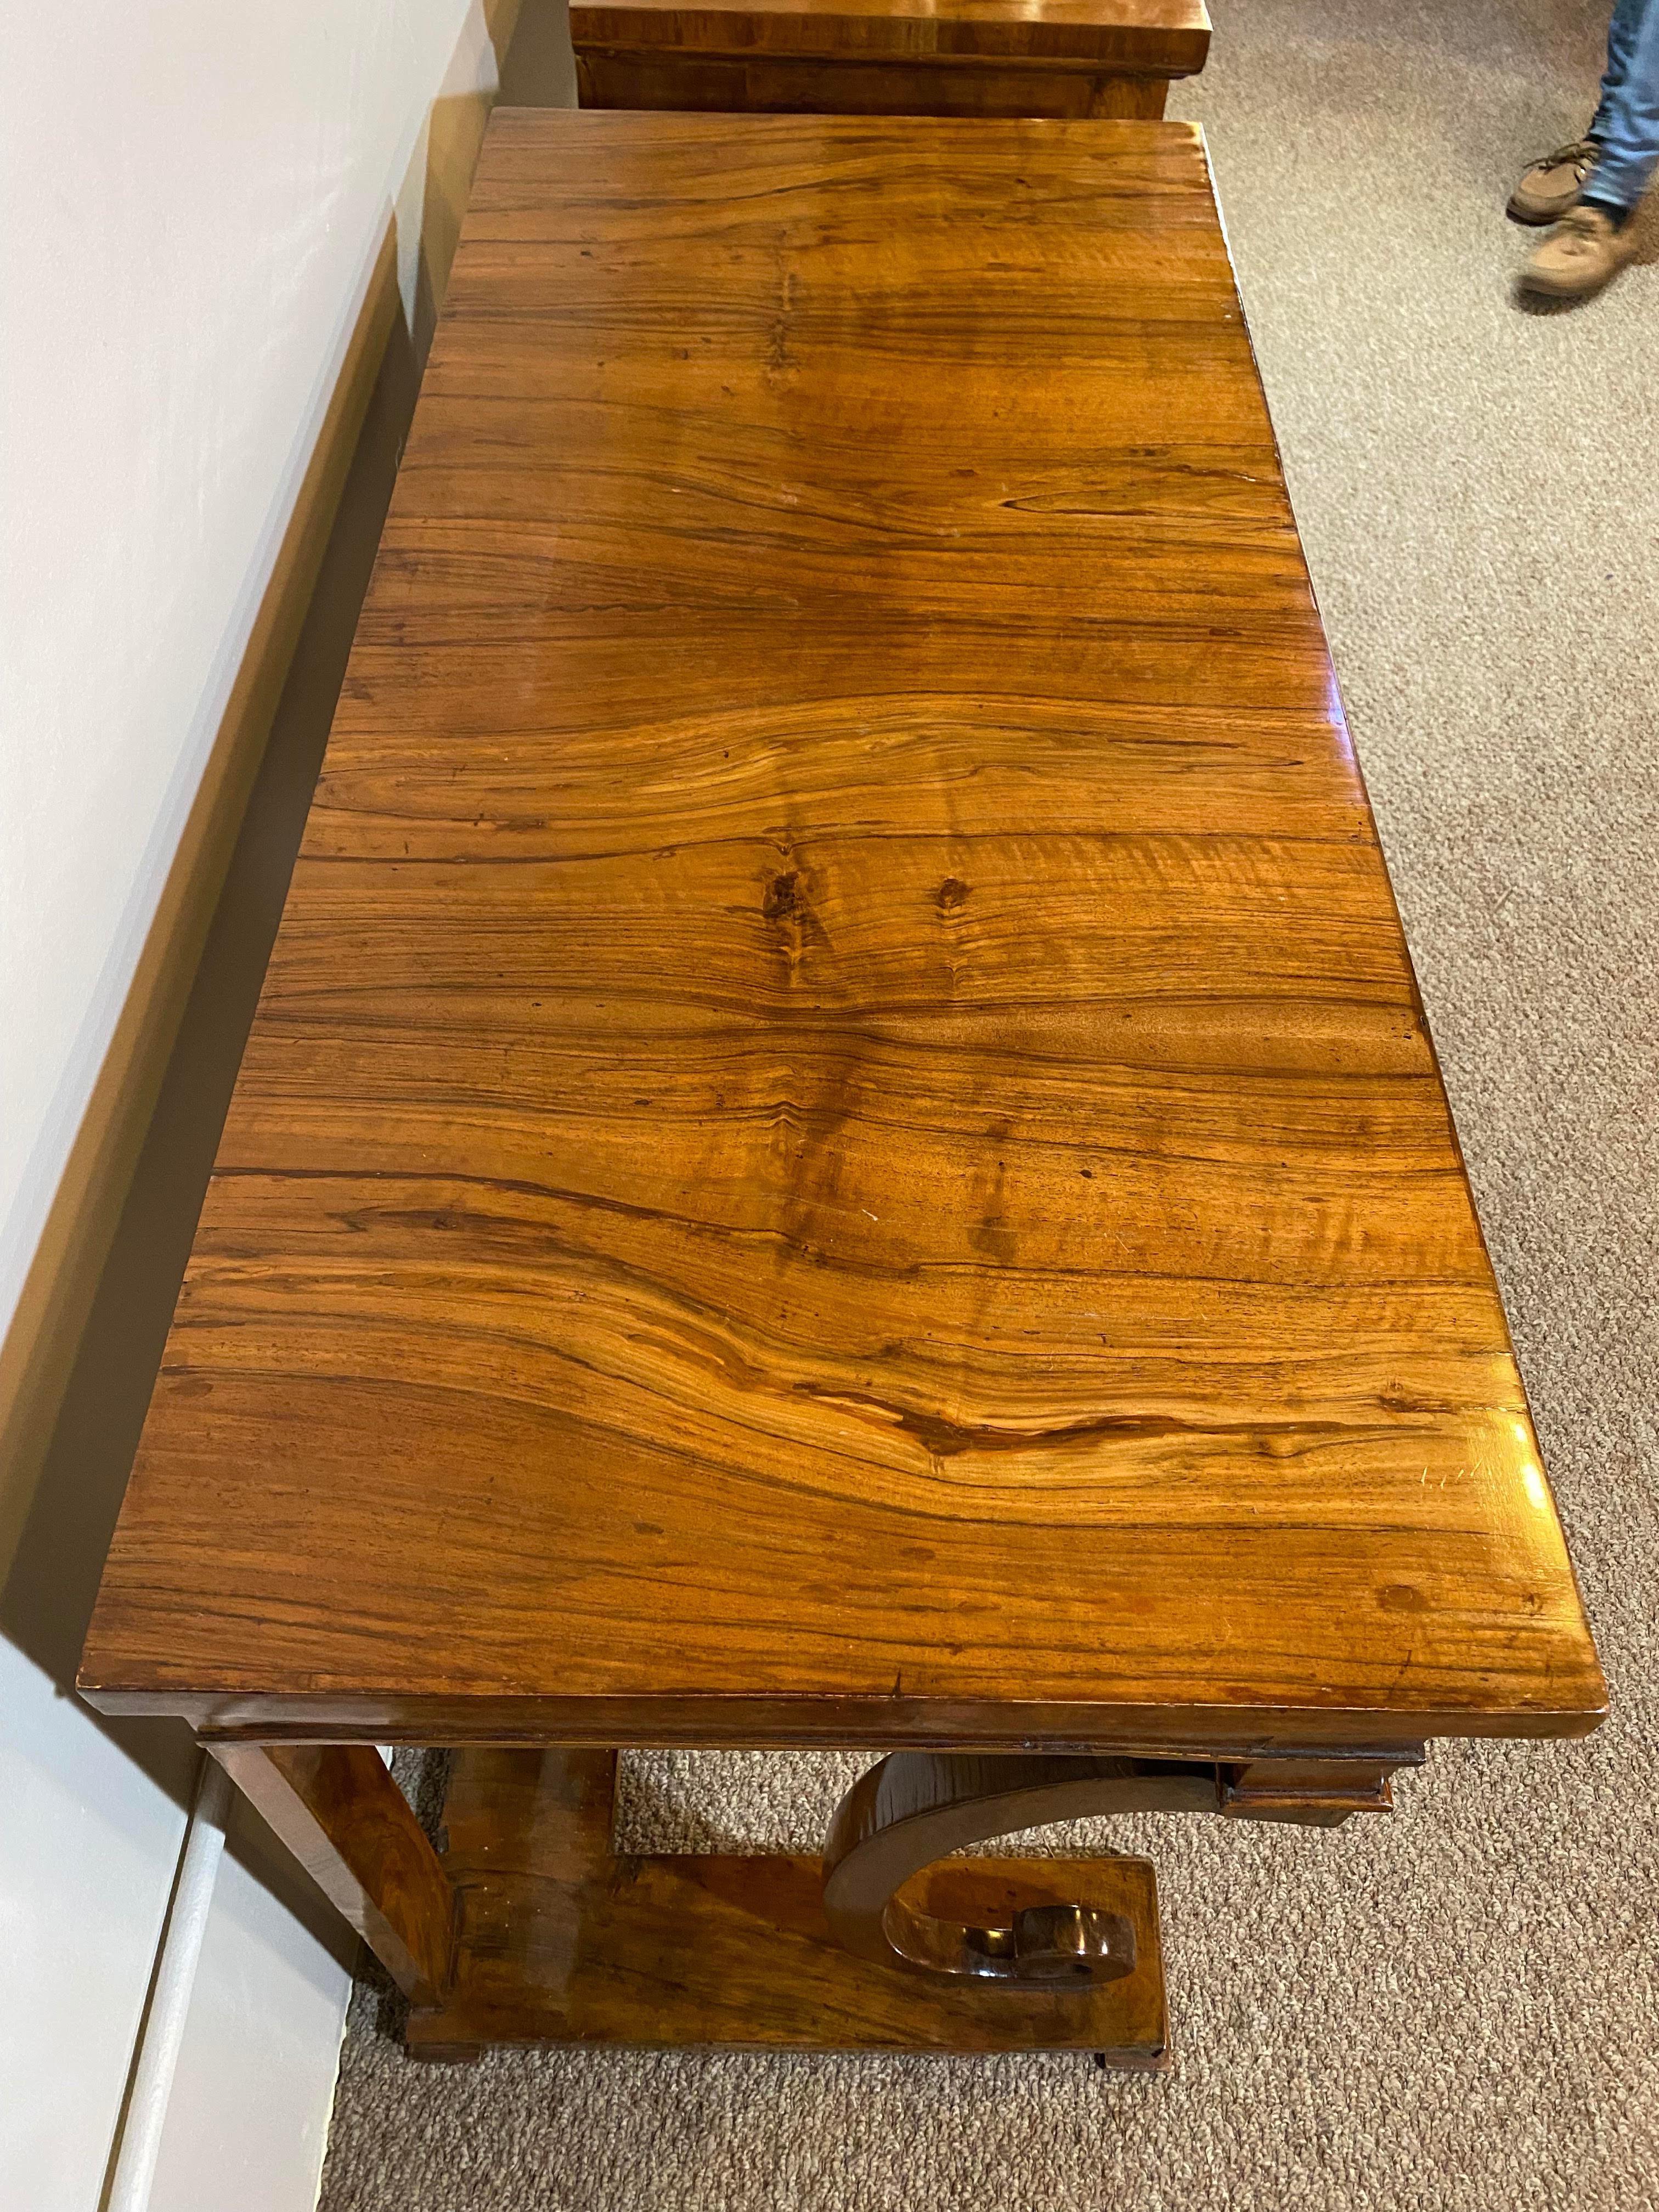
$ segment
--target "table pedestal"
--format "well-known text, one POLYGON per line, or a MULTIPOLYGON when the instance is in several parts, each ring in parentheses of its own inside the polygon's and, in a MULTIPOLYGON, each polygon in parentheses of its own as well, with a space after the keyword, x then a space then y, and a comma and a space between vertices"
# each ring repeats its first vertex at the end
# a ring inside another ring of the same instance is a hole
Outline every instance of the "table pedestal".
POLYGON ((449 1846, 442 1863, 457 1893, 457 1944, 453 1981, 441 2007, 410 2013, 407 2044, 414 2055, 462 2057, 491 2044, 592 2043, 840 2051, 988 2051, 1059 2048, 1097 2050, 1109 2064, 1145 2069, 1163 2064, 1168 2027, 1154 1875, 1148 1861, 972 1858, 931 1866, 906 1894, 929 1914, 975 1926, 1000 1926, 1023 1910, 1086 1908, 1128 1923, 1133 1964, 1114 1978, 1032 1988, 977 1977, 908 1972, 858 1956, 841 1946, 825 1915, 823 1863, 817 1856, 614 1856, 611 1848, 614 1753, 488 1749, 458 1753, 445 1813, 449 1846))
POLYGON ((605 1749, 471 1747, 455 1753, 436 1851, 371 1746, 216 1742, 210 1747, 380 1956, 410 2001, 409 2050, 428 2059, 462 2060, 492 2045, 565 2044, 954 2052, 1082 2048, 1125 2069, 1164 2064, 1168 2030, 1155 1875, 1146 1859, 951 1857, 967 1846, 1045 1823, 1096 1814, 1158 1810, 1334 1826, 1356 1812, 1389 1809, 1391 1769, 1420 1760, 1421 1748, 1225 1762, 1150 1757, 896 1752, 868 1771, 839 1807, 823 1855, 626 1855, 612 1851, 617 1753, 605 1749))

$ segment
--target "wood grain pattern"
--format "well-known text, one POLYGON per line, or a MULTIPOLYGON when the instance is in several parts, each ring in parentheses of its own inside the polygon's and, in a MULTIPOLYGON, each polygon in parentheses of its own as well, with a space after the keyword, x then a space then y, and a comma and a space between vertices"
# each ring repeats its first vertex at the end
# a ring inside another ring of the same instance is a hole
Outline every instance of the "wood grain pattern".
POLYGON ((1115 2066, 1147 2069, 1164 2063, 1168 2033, 1155 1879, 1148 1862, 976 1858, 931 1869, 914 1892, 923 1910, 979 1922, 1078 1899, 1127 1922, 1133 1964, 1109 1983, 1038 1990, 902 1974, 841 1949, 823 1918, 821 1865, 813 1856, 610 1856, 610 1814, 614 1759, 605 1753, 478 1750, 459 1755, 445 1813, 460 1933, 455 1981, 443 2006, 410 2014, 407 2045, 413 2056, 452 2060, 493 2044, 709 2045, 765 2049, 983 2052, 1053 2048, 1096 2050, 1115 2066))
POLYGON ((308 830, 87 1650, 88 1692, 105 1708, 434 1741, 797 1741, 1251 1750, 1591 1728, 1603 1696, 1312 599, 1195 131, 1147 123, 928 125, 512 112, 495 118, 308 830))

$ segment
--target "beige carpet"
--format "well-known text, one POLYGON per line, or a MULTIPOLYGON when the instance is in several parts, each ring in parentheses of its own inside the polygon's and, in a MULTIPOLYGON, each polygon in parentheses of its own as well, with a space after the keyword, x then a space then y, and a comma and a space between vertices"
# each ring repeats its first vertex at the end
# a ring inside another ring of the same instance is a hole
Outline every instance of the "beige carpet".
MULTIPOLYGON (((1541 0, 1220 0, 1211 72, 1174 104, 1204 120, 1303 528, 1542 1433, 1613 1688, 1614 1719, 1582 1747, 1439 1747, 1393 1817, 1323 1836, 1178 1824, 1111 1832, 1155 1850, 1163 1880, 1178 2063, 1165 2079, 1108 2076, 1086 2059, 931 2062, 503 2054, 470 2071, 410 2066, 360 1997, 344 2057, 323 2212, 826 2212, 1406 2208, 1620 2208, 1659 2200, 1659 1948, 1655 1929, 1659 1346, 1653 1248, 1659 1211, 1658 664, 1651 583, 1659 510, 1659 269, 1637 266, 1601 303, 1567 315, 1519 311, 1508 284, 1525 241, 1500 216, 1511 172, 1587 119, 1606 11, 1541 0)), ((814 1845, 852 1761, 684 1757, 644 1761, 629 1779, 634 1839, 814 1845)))

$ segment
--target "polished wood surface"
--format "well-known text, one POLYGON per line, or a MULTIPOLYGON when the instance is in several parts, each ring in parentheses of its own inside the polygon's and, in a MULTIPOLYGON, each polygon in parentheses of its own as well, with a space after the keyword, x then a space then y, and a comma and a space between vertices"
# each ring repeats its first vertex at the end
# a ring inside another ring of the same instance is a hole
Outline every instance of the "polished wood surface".
POLYGON ((960 125, 507 112, 494 123, 343 698, 87 1650, 88 1694, 107 1709, 183 1712, 206 1728, 453 1741, 826 1742, 1231 1752, 1589 1729, 1604 1700, 1309 586, 1195 131, 1167 124, 960 125))
POLYGON ((1036 117, 1162 116, 1169 80, 1201 70, 1207 52, 1210 25, 1200 0, 757 0, 757 4, 720 9, 653 0, 577 0, 570 15, 582 106, 707 111, 1036 117))
POLYGON ((410 2015, 407 2045, 415 2056, 453 2059, 492 2044, 568 2042, 817 2050, 983 2052, 1052 2048, 1097 2050, 1113 2065, 1142 2069, 1163 2064, 1168 2036, 1155 1880, 1147 1862, 979 1858, 931 1868, 913 1892, 922 1910, 980 1923, 1066 1911, 1074 1902, 1119 1927, 1121 1971, 1110 1978, 1034 1987, 895 1972, 842 1949, 824 1919, 819 1861, 802 1856, 611 1856, 613 1757, 602 1753, 479 1750, 459 1754, 444 1814, 459 1930, 455 1980, 443 2005, 410 2015))
POLYGON ((364 1745, 260 1746, 242 1744, 211 1747, 228 1773, 380 1960, 412 2004, 429 2006, 438 2002, 451 1984, 457 1921, 453 1891, 426 1837, 375 1748, 364 1745))

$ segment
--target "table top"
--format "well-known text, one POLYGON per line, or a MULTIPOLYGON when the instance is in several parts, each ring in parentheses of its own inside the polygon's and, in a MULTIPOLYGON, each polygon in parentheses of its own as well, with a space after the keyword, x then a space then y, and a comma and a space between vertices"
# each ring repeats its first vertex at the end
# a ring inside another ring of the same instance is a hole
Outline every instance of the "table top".
POLYGON ((1182 76, 1203 69, 1212 31, 1204 0, 571 0, 572 33, 577 45, 670 46, 700 52, 821 52, 828 55, 915 58, 933 54, 1083 61, 1149 73, 1182 76))
POLYGON ((1310 587, 1197 133, 1188 125, 504 112, 494 121, 311 817, 91 1631, 82 1680, 96 1705, 250 1732, 583 1742, 1370 1745, 1437 1733, 1583 1733, 1604 1698, 1310 587))

